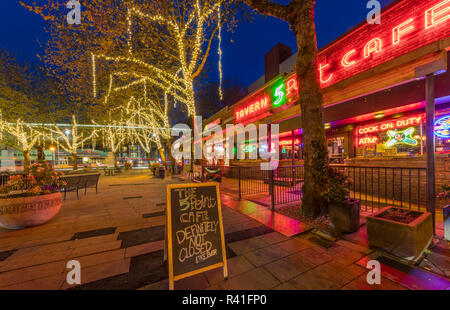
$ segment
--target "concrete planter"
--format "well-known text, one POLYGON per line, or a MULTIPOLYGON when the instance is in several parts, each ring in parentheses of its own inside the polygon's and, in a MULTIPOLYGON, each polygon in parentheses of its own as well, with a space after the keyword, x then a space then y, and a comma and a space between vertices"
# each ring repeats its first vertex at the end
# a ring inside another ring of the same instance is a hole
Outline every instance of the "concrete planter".
POLYGON ((21 229, 27 227, 40 225, 45 223, 52 219, 60 210, 62 203, 62 196, 60 192, 51 194, 38 196, 16 198, 0 199, 0 227, 11 229, 21 229))
POLYGON ((447 206, 443 208, 444 221, 445 239, 448 241, 450 241, 450 205, 447 206))
POLYGON ((349 200, 348 202, 338 203, 331 203, 328 208, 329 208, 330 226, 334 229, 340 232, 353 232, 359 229, 360 225, 360 210, 361 204, 359 200, 349 200))
MULTIPOLYGON (((428 212, 414 211, 421 215, 413 221, 408 224, 381 218, 380 215, 393 207, 387 207, 371 216, 367 216, 367 236, 370 247, 375 247, 380 248, 394 255, 410 260, 415 260, 420 257, 431 242, 433 237, 433 229, 432 214, 428 212)), ((412 210, 404 209, 403 210, 411 211, 412 210)))

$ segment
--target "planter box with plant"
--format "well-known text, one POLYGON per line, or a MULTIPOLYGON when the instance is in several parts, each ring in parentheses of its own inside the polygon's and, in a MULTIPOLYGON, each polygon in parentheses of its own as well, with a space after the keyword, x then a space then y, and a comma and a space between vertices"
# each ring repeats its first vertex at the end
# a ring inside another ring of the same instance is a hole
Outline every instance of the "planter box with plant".
POLYGON ((0 227, 11 229, 17 229, 44 224, 53 218, 60 210, 62 203, 62 197, 59 188, 65 184, 60 178, 61 174, 54 171, 50 164, 46 163, 37 163, 32 165, 28 175, 22 176, 23 175, 12 176, 7 184, 0 188, 0 227))
MULTIPOLYGON (((448 241, 450 241, 450 205, 446 205, 448 206, 443 207, 444 227, 444 238, 448 241)), ((447 204, 450 200, 450 185, 446 185, 442 188, 443 190, 438 196, 439 199, 446 202, 447 204)))
POLYGON ((433 236, 433 229, 432 214, 427 212, 417 211, 395 207, 386 207, 373 215, 367 217, 367 236, 370 247, 376 247, 382 249, 391 254, 410 260, 414 261, 420 257, 431 243, 433 236))
POLYGON ((328 208, 330 227, 334 232, 339 234, 343 232, 352 232, 358 230, 360 226, 360 207, 361 205, 359 200, 354 200, 349 198, 350 188, 352 180, 338 171, 328 166, 327 173, 328 178, 326 187, 323 193, 323 199, 328 203, 328 208))

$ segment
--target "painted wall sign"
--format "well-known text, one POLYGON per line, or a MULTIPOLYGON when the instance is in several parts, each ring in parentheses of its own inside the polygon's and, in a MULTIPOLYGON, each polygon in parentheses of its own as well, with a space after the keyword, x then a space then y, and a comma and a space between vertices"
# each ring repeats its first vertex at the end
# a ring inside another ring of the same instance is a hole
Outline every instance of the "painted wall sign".
POLYGON ((224 277, 228 277, 224 233, 219 188, 217 183, 215 183, 167 185, 167 243, 169 266, 169 283, 170 289, 174 289, 174 281, 198 274, 216 268, 223 267, 224 277))
POLYGON ((322 87, 326 87, 403 55, 421 47, 450 36, 450 0, 405 0, 392 7, 383 13, 381 18, 382 24, 369 24, 365 23, 359 28, 319 53, 319 70, 322 87))
POLYGON ((441 138, 447 139, 450 138, 450 115, 448 115, 439 119, 435 122, 435 135, 441 138))

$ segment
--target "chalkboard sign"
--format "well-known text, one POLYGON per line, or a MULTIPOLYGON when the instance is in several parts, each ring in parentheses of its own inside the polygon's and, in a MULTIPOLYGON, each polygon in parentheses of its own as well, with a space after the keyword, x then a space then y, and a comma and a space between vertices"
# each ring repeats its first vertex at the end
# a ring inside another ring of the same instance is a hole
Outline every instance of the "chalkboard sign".
POLYGON ((167 233, 169 268, 169 277, 170 289, 173 289, 174 281, 206 271, 220 267, 224 267, 224 277, 227 278, 227 271, 225 245, 223 227, 219 188, 217 183, 205 183, 201 184, 196 183, 192 184, 167 185, 167 233))

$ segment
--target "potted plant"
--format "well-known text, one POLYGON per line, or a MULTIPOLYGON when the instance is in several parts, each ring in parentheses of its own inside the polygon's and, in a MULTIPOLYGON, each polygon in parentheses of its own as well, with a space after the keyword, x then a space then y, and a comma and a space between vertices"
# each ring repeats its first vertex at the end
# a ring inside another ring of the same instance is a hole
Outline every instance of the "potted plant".
MULTIPOLYGON (((444 224, 445 236, 444 236, 446 240, 450 241, 450 205, 448 205, 444 207, 443 206, 444 224)), ((443 192, 439 193, 438 198, 441 200, 446 202, 450 201, 450 185, 444 185, 442 188, 443 192)))
POLYGON ((0 226, 9 229, 19 229, 31 226, 37 226, 49 221, 59 212, 62 204, 62 197, 60 191, 60 187, 66 184, 60 177, 62 173, 55 172, 49 163, 43 163, 37 163, 32 165, 28 175, 21 175, 11 176, 7 184, 0 188, 0 226))
POLYGON ((370 247, 377 247, 396 256, 415 261, 420 258, 432 241, 433 237, 433 219, 431 213, 395 207, 386 207, 373 215, 367 217, 367 236, 370 247))
POLYGON ((329 220, 331 229, 339 234, 343 232, 352 232, 358 230, 360 226, 360 200, 349 199, 350 188, 352 180, 340 172, 330 167, 327 167, 327 176, 328 176, 324 192, 322 193, 323 199, 327 202, 328 206, 329 220))

